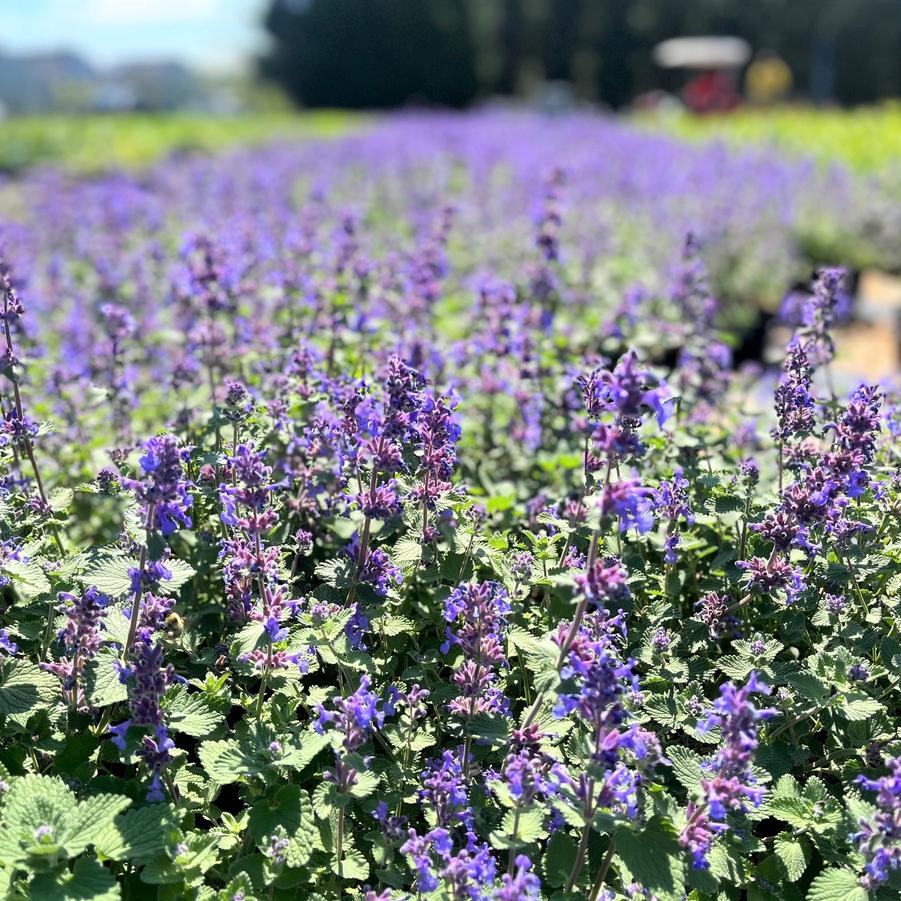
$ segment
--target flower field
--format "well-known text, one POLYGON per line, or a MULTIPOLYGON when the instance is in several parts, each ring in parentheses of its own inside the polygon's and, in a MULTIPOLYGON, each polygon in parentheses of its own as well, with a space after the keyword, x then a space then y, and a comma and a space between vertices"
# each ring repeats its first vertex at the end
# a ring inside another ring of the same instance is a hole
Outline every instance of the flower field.
POLYGON ((0 895, 34 899, 596 899, 854 901, 897 898, 901 889, 900 398, 890 384, 843 385, 834 368, 836 326, 854 316, 855 273, 864 266, 897 269, 901 206, 862 174, 761 147, 693 144, 586 114, 549 119, 500 112, 389 116, 334 140, 285 141, 159 160, 138 171, 85 174, 38 168, 0 184, 0 284, 4 343, 0 582, 0 895), (777 364, 766 366, 762 322, 772 315, 789 338, 777 364))

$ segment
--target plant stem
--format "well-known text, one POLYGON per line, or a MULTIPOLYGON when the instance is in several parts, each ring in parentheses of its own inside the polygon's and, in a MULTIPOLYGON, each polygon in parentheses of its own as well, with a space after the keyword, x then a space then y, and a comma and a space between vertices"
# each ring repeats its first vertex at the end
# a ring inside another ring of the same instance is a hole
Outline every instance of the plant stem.
POLYGON ((615 836, 611 835, 609 846, 588 897, 588 901, 596 901, 601 889, 603 886, 615 852, 615 836))
POLYGON ((155 510, 155 504, 151 503, 148 506, 145 524, 145 541, 142 547, 139 564, 139 583, 133 601, 128 634, 123 652, 123 657, 127 658, 135 639, 140 613, 140 605, 143 592, 143 583, 144 571, 147 563, 148 549, 155 510))
POLYGON ((511 837, 511 846, 508 855, 508 866, 507 871, 510 876, 513 873, 515 861, 516 843, 518 843, 518 835, 520 815, 520 808, 517 804, 514 814, 513 833, 511 837))

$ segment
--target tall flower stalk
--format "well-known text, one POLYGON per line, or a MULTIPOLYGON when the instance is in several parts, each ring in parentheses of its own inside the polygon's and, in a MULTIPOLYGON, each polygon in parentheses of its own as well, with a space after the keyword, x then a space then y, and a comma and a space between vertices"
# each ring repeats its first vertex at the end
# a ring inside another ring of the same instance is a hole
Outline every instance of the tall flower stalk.
POLYGON ((164 539, 181 527, 191 527, 191 521, 188 512, 192 504, 192 498, 188 491, 190 484, 184 477, 184 464, 189 455, 189 450, 180 448, 177 441, 171 434, 150 438, 146 443, 139 464, 142 474, 141 479, 123 479, 123 485, 134 492, 135 496, 144 506, 144 518, 145 540, 142 546, 138 568, 133 577, 134 587, 129 628, 123 653, 127 657, 135 640, 141 613, 141 599, 147 583, 157 581, 158 566, 149 565, 148 553, 152 535, 157 531, 164 539))

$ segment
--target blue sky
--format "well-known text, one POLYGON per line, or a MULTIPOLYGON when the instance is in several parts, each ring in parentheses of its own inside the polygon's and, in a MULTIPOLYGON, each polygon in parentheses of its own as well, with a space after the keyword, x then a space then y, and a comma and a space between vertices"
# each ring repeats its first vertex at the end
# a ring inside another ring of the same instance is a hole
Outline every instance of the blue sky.
POLYGON ((240 70, 248 57, 265 45, 265 36, 260 23, 267 0, 0 0, 0 50, 17 53, 65 49, 75 50, 99 66, 134 60, 178 59, 201 69, 220 72, 240 70))

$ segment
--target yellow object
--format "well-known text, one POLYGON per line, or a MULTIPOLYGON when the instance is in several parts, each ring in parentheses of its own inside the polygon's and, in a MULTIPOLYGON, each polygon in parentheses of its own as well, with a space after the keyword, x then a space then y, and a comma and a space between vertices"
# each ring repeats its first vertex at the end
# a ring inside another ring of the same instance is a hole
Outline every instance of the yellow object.
POLYGON ((777 56, 769 54, 759 56, 750 64, 745 77, 745 91, 748 98, 751 102, 759 104, 766 104, 774 102, 784 97, 790 92, 793 85, 793 78, 791 70, 785 62, 777 56))

